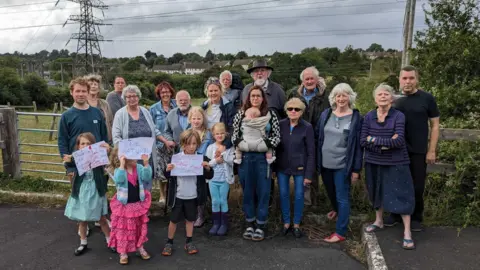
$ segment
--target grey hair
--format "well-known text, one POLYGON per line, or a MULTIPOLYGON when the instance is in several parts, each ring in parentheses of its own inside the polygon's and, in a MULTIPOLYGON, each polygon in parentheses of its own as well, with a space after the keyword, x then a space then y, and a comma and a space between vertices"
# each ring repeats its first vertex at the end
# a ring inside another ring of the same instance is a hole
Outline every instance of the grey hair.
POLYGON ((385 83, 381 83, 374 89, 373 94, 374 99, 376 95, 379 90, 384 90, 388 92, 389 92, 393 99, 394 97, 395 99, 395 95, 393 87, 385 83))
MULTIPOLYGON (((268 69, 267 70, 267 78, 265 79, 269 79, 270 76, 272 72, 272 70, 268 69)), ((254 72, 256 71, 252 71, 250 74, 253 79, 254 77, 254 72)))
POLYGON ((130 92, 130 93, 133 92, 137 95, 140 100, 142 96, 142 94, 138 86, 134 85, 127 85, 127 86, 123 88, 122 93, 122 99, 126 100, 125 99, 125 95, 130 92))
POLYGON ((179 94, 183 93, 187 95, 188 99, 191 100, 191 97, 188 91, 184 90, 181 90, 177 92, 175 98, 175 99, 179 100, 178 99, 179 94))
POLYGON ((225 92, 227 90, 225 86, 223 85, 222 78, 223 77, 226 75, 228 75, 230 78, 230 80, 233 80, 233 76, 231 72, 228 70, 224 70, 224 71, 220 73, 219 77, 221 86, 222 86, 222 92, 225 92))
POLYGON ((315 66, 310 66, 312 67, 308 67, 303 70, 300 75, 300 80, 303 81, 304 72, 307 71, 312 71, 316 78, 318 79, 320 78, 320 74, 318 70, 315 66))
POLYGON ((335 100, 336 96, 343 93, 348 95, 349 97, 349 107, 353 109, 357 95, 353 90, 349 84, 345 83, 338 83, 332 90, 329 95, 329 102, 332 108, 332 109, 336 109, 336 105, 335 100))
POLYGON ((287 111, 287 108, 290 106, 295 106, 301 109, 302 111, 302 113, 305 109, 306 108, 305 103, 302 102, 299 98, 293 97, 286 102, 284 106, 284 110, 287 111))

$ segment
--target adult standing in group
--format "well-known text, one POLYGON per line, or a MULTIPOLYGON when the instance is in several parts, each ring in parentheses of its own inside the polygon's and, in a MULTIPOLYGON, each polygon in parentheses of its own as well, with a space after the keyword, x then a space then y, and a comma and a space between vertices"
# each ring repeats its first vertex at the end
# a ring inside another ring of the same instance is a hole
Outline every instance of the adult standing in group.
MULTIPOLYGON (((268 207, 272 183, 270 166, 267 164, 266 152, 243 152, 242 160, 238 172, 243 190, 243 209, 247 224, 243 237, 249 239, 256 241, 260 241, 264 240, 266 233, 266 224, 268 216, 268 207), (255 196, 257 199, 257 205, 255 205, 255 196)), ((280 131, 278 118, 274 110, 268 108, 267 98, 266 93, 261 86, 254 86, 250 89, 242 109, 235 115, 233 127, 232 141, 236 147, 243 140, 242 127, 242 123, 245 117, 245 111, 250 108, 254 107, 260 111, 260 117, 267 117, 269 121, 265 121, 265 143, 269 149, 273 149, 280 143, 280 131)))
POLYGON ((210 77, 205 84, 205 94, 208 99, 203 103, 202 108, 206 112, 207 120, 207 125, 210 130, 215 123, 221 122, 225 124, 227 133, 231 134, 233 130, 233 120, 235 113, 234 103, 224 96, 222 92, 222 87, 218 78, 214 77, 210 77))
POLYGON ((311 124, 301 118, 306 106, 299 98, 292 98, 287 101, 285 105, 285 110, 287 113, 288 118, 284 119, 280 121, 280 128, 281 140, 277 150, 277 163, 276 161, 278 182, 280 193, 280 199, 283 221, 284 225, 282 231, 284 236, 291 230, 290 223, 290 177, 293 177, 294 183, 294 206, 293 233, 295 237, 300 238, 302 235, 300 228, 304 205, 304 186, 309 185, 314 174, 315 168, 315 150, 314 131, 311 124))
POLYGON ((235 109, 235 113, 241 107, 242 101, 241 97, 244 86, 241 80, 241 77, 237 74, 233 74, 228 70, 224 70, 219 76, 220 82, 222 89, 223 97, 227 98, 231 102, 233 103, 235 109))
MULTIPOLYGON (((436 159, 436 151, 439 135, 439 118, 440 114, 434 97, 429 93, 418 88, 418 80, 419 76, 418 71, 414 66, 406 66, 401 69, 399 81, 403 96, 397 99, 394 105, 395 108, 404 113, 406 120, 405 131, 405 135, 410 162, 410 170, 413 180, 415 192, 415 209, 411 217, 411 231, 423 231, 423 226, 424 199, 423 197, 425 188, 427 164, 434 164, 436 159), (429 123, 430 125, 430 138, 429 135, 429 123)), ((392 215, 385 219, 384 226, 395 226, 402 219, 397 215, 392 215)))
POLYGON ((125 101, 122 97, 123 88, 125 87, 126 83, 124 78, 119 76, 116 76, 114 82, 114 91, 111 92, 107 95, 106 100, 110 107, 113 117, 115 117, 116 113, 118 110, 126 105, 125 101))
POLYGON ((88 75, 87 79, 90 86, 90 90, 88 98, 88 104, 99 109, 104 117, 107 128, 108 139, 110 143, 112 139, 111 131, 113 123, 113 116, 110 107, 106 101, 106 100, 99 98, 99 95, 102 90, 101 87, 101 75, 88 75))
MULTIPOLYGON (((173 99, 175 95, 175 90, 168 82, 163 81, 157 85, 155 89, 155 94, 159 101, 150 107, 150 112, 152 119, 156 126, 156 128, 160 133, 164 132, 166 125, 166 119, 169 112, 177 107, 175 99, 173 99)), ((158 162, 156 170, 154 173, 156 177, 153 182, 158 182, 160 189, 160 195, 159 202, 164 205, 166 201, 166 182, 167 180, 164 174, 167 165, 170 161, 173 151, 161 141, 157 139, 156 143, 156 147, 158 162)))
MULTIPOLYGON (((118 110, 114 118, 112 133, 113 142, 116 146, 121 140, 143 137, 150 137, 155 140, 157 136, 160 137, 160 133, 157 129, 148 110, 138 104, 141 97, 141 92, 137 86, 133 85, 128 85, 123 90, 122 97, 126 102, 126 106, 118 110)), ((152 151, 149 162, 153 169, 154 175, 151 177, 155 178, 158 164, 158 159, 155 142, 152 146, 152 151)), ((152 187, 150 182, 150 185, 144 187, 150 191, 152 187)), ((139 164, 144 161, 138 160, 139 164)))
POLYGON ((356 94, 348 84, 344 83, 340 83, 334 87, 329 95, 329 102, 331 107, 324 111, 321 115, 318 125, 317 162, 317 169, 321 173, 323 182, 329 198, 336 214, 338 213, 335 233, 324 239, 326 242, 333 243, 344 241, 349 224, 350 208, 350 186, 358 180, 360 176, 359 174, 362 168, 363 154, 360 143, 362 119, 358 110, 354 109, 356 94))
MULTIPOLYGON (((300 77, 301 82, 300 86, 293 88, 289 94, 289 98, 296 97, 302 100, 306 107, 305 111, 303 113, 303 119, 310 123, 315 131, 317 131, 317 125, 321 114, 330 107, 330 105, 326 91, 326 84, 324 78, 320 76, 319 71, 313 66, 305 69, 301 72, 300 77)), ((317 193, 319 189, 319 178, 316 172, 312 179, 312 183, 305 186, 304 199, 304 205, 309 206, 316 203, 317 193)), ((331 219, 336 216, 336 211, 331 211, 328 216, 331 219)))
POLYGON ((415 245, 411 235, 410 220, 410 215, 414 212, 415 200, 413 183, 409 167, 410 162, 405 139, 405 117, 403 113, 393 108, 392 109, 393 97, 393 88, 385 84, 381 84, 374 91, 374 96, 377 109, 373 110, 366 114, 362 126, 360 142, 365 151, 365 176, 369 198, 376 212, 376 217, 375 222, 365 228, 365 232, 372 233, 384 227, 383 218, 383 211, 401 215, 404 226, 403 242, 402 247, 409 250, 414 249, 415 245))
POLYGON ((252 67, 246 71, 250 74, 254 81, 250 84, 246 85, 242 92, 242 99, 243 103, 247 102, 246 100, 248 96, 250 89, 254 86, 259 86, 265 93, 266 101, 270 109, 273 109, 277 114, 279 118, 284 118, 285 114, 283 111, 286 100, 286 96, 282 86, 276 83, 269 79, 273 70, 273 68, 268 65, 266 60, 262 59, 254 60, 252 67))
POLYGON ((178 153, 180 150, 180 134, 184 131, 191 127, 191 126, 188 120, 188 115, 191 108, 191 98, 189 93, 185 90, 180 90, 176 95, 177 108, 172 109, 168 114, 166 119, 166 123, 165 129, 161 134, 159 140, 165 144, 168 147, 174 150, 174 153, 178 153))

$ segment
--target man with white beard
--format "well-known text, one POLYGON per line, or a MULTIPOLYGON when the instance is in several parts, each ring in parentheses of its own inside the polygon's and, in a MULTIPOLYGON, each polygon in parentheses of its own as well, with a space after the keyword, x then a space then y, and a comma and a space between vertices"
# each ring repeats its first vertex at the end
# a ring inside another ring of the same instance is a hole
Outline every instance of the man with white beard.
POLYGON ((261 86, 264 91, 265 91, 267 102, 269 108, 275 110, 275 111, 280 119, 285 117, 284 106, 286 100, 286 96, 284 91, 281 85, 270 80, 269 78, 273 70, 267 63, 265 59, 254 60, 252 67, 247 70, 255 82, 246 85, 242 92, 242 100, 244 104, 250 89, 253 85, 261 86))

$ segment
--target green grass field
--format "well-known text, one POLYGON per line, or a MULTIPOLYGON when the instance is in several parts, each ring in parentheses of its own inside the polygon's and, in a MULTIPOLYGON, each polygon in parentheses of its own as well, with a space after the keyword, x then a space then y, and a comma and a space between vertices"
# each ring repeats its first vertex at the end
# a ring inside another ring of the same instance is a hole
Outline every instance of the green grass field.
MULTIPOLYGON (((52 145, 52 147, 38 146, 32 146, 20 145, 20 152, 55 154, 55 156, 45 156, 30 154, 21 154, 20 158, 23 162, 21 166, 22 170, 34 170, 53 171, 58 173, 22 171, 22 175, 38 176, 46 179, 61 180, 68 180, 65 176, 65 171, 63 165, 58 165, 31 163, 29 162, 46 162, 61 163, 62 161, 58 153, 56 132, 52 135, 52 140, 49 140, 49 132, 43 132, 19 131, 19 143, 46 144, 52 145)), ((18 127, 21 128, 44 129, 50 129, 53 118, 52 116, 38 116, 39 122, 37 123, 34 116, 30 116, 20 115, 18 121, 18 127)), ((200 105, 204 99, 196 99, 192 100, 192 105, 200 105)), ((57 117, 54 127, 55 131, 58 127, 59 117, 57 117)), ((46 112, 53 112, 51 111, 43 111, 46 112)))

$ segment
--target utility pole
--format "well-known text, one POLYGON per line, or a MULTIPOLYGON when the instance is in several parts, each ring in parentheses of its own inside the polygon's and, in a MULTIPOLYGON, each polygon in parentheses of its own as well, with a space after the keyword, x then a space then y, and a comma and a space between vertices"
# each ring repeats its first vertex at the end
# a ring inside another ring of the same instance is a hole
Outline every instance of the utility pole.
POLYGON ((404 19, 404 27, 403 36, 404 46, 402 54, 402 67, 410 64, 410 50, 412 46, 413 40, 414 23, 415 17, 415 12, 416 0, 407 0, 404 19))
POLYGON ((64 87, 64 80, 63 67, 63 63, 62 62, 60 63, 61 67, 61 79, 62 87, 64 87))
POLYGON ((87 73, 100 73, 103 62, 99 43, 112 40, 105 40, 103 36, 101 35, 99 26, 104 25, 112 25, 103 23, 103 21, 94 16, 93 12, 94 8, 100 10, 103 15, 103 11, 109 7, 104 4, 102 0, 67 0, 80 4, 80 15, 71 15, 68 20, 78 22, 80 23, 79 32, 72 35, 68 42, 73 39, 78 40, 77 46, 76 57, 74 64, 77 68, 77 75, 84 75, 87 73))

